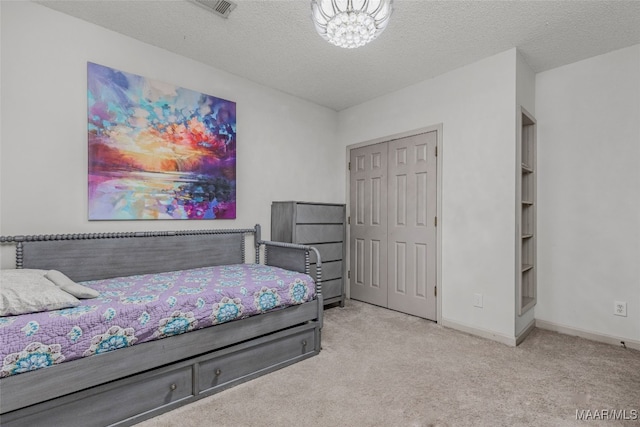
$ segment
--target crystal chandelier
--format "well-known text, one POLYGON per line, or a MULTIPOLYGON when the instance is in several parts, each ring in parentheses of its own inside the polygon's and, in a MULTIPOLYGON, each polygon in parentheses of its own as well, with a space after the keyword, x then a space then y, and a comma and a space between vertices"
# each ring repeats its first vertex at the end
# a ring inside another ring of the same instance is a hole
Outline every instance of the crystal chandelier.
POLYGON ((324 39, 337 46, 345 48, 354 48, 362 46, 376 38, 386 27, 392 12, 392 0, 312 0, 311 3, 313 20, 317 31, 324 39))

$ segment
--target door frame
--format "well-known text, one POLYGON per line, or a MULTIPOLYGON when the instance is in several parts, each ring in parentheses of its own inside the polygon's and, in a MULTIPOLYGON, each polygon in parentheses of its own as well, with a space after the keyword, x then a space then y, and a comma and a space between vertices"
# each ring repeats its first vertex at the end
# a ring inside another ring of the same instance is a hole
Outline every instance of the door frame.
MULTIPOLYGON (((346 146, 345 166, 345 183, 346 205, 347 217, 349 216, 350 202, 350 173, 349 169, 350 151, 357 148, 430 132, 437 131, 437 146, 438 154, 436 160, 437 170, 436 177, 437 181, 436 186, 436 210, 437 214, 436 239, 436 287, 437 291, 436 302, 436 323, 442 323, 442 285, 441 281, 442 261, 442 227, 444 223, 444 219, 442 215, 442 189, 443 140, 443 123, 439 124, 398 133, 352 144, 346 146)), ((350 258, 350 224, 347 224, 346 231, 346 241, 345 270, 342 275, 346 280, 345 285, 346 297, 350 299, 350 279, 346 273, 351 269, 350 258)))

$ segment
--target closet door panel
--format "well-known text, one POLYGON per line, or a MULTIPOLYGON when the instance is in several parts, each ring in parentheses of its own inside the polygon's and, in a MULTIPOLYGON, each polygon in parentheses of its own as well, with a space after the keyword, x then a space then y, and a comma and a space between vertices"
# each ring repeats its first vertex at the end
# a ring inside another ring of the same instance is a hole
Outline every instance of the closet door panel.
POLYGON ((350 184, 350 215, 351 219, 350 234, 350 263, 352 272, 350 286, 351 298, 386 307, 387 303, 387 210, 386 206, 387 194, 387 144, 377 144, 352 150, 350 156, 351 165, 350 184))
POLYGON ((388 247, 393 248, 388 258, 389 283, 388 308, 429 319, 436 319, 435 276, 435 260, 436 172, 435 149, 437 141, 436 131, 399 139, 389 142, 388 229, 388 247))

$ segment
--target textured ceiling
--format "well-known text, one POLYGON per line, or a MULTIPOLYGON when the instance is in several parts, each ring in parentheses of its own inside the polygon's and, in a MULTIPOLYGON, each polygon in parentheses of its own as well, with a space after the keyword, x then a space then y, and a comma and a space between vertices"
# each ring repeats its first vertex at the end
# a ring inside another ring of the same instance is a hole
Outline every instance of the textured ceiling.
POLYGON ((631 45, 640 43, 640 1, 459 1, 395 0, 392 18, 385 32, 375 41, 358 49, 342 49, 329 44, 318 36, 310 19, 310 0, 235 0, 239 5, 226 20, 188 1, 125 0, 107 1, 86 0, 38 2, 48 7, 251 80, 333 109, 338 111, 474 62, 485 57, 517 47, 533 70, 539 72, 631 45))

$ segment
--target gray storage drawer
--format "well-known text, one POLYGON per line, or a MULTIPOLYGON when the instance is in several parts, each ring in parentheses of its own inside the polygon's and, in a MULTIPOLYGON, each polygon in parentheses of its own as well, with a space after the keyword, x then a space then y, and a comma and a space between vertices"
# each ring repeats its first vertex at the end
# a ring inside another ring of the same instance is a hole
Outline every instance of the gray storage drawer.
POLYGON ((331 280, 325 282, 324 280, 322 283, 322 292, 324 300, 332 298, 342 297, 342 286, 343 278, 331 280))
POLYGON ((343 242, 344 229, 343 225, 313 224, 315 225, 308 224, 303 225, 296 225, 295 229, 296 231, 295 237, 296 243, 303 244, 312 244, 324 242, 343 242))
POLYGON ((90 391, 93 395, 82 399, 84 392, 80 392, 53 400, 45 403, 47 409, 12 422, 10 413, 3 416, 2 423, 3 427, 46 425, 52 426, 79 427, 102 426, 111 424, 137 415, 147 411, 168 406, 181 400, 192 396, 192 366, 185 366, 174 370, 160 369, 109 384, 95 390, 90 391), (74 414, 73 421, 69 421, 69 412, 74 414))
MULTIPOLYGON (((342 277, 343 273, 343 265, 342 261, 335 261, 331 262, 322 262, 322 282, 342 277)), ((311 275, 315 280, 316 276, 316 272, 315 267, 311 267, 311 275)))
POLYGON ((298 224, 307 223, 314 223, 318 224, 327 223, 333 223, 342 224, 344 221, 344 207, 340 205, 304 204, 305 203, 299 203, 297 209, 297 216, 296 221, 298 224))
POLYGON ((227 386, 234 382, 242 379, 253 372, 283 364, 283 358, 289 356, 290 360, 314 352, 314 337, 315 329, 308 329, 258 347, 252 347, 198 363, 198 392, 202 393, 227 386))
MULTIPOLYGON (((343 258, 343 242, 337 243, 319 244, 317 243, 312 245, 319 251, 321 257, 322 263, 333 261, 342 260, 343 258)), ((314 251, 310 253, 310 263, 316 263, 317 259, 314 251)))

